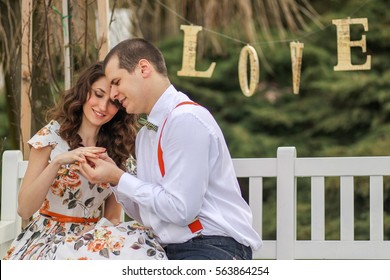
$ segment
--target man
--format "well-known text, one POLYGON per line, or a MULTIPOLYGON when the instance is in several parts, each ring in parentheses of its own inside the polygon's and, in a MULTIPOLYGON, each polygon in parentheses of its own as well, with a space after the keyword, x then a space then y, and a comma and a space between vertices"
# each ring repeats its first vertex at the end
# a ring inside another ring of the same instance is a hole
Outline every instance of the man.
POLYGON ((111 84, 111 98, 120 102, 128 114, 137 114, 144 113, 148 115, 147 127, 143 127, 136 136, 137 177, 124 172, 118 168, 108 159, 90 159, 94 164, 93 168, 87 164, 81 164, 81 172, 92 182, 110 182, 118 200, 123 206, 127 214, 154 230, 165 249, 169 259, 252 259, 252 251, 260 248, 262 241, 251 225, 252 215, 249 207, 242 197, 228 149, 220 128, 210 113, 203 107, 193 102, 184 94, 178 91, 171 85, 163 56, 159 50, 143 39, 130 39, 121 42, 110 51, 104 61, 106 75, 111 84))

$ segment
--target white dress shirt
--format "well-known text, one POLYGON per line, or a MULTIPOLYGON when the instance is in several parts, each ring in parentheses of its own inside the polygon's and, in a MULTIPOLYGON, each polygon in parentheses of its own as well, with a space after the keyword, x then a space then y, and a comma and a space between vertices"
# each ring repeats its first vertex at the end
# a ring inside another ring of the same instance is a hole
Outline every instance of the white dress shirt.
POLYGON ((218 125, 208 110, 201 106, 191 105, 183 105, 175 108, 179 103, 190 100, 186 95, 178 91, 171 85, 157 101, 148 117, 149 121, 159 126, 158 131, 148 130, 145 126, 139 131, 136 141, 137 178, 127 173, 123 174, 117 186, 112 188, 118 200, 123 206, 127 214, 139 220, 146 226, 151 226, 158 236, 162 244, 179 243, 184 242, 197 235, 189 230, 188 225, 198 216, 203 226, 202 235, 216 235, 232 237, 237 241, 256 250, 260 248, 262 243, 261 239, 252 226, 252 214, 250 208, 242 197, 229 152, 223 135, 218 125), (165 167, 165 176, 161 176, 157 153, 158 141, 163 124, 167 117, 167 121, 162 133, 161 142, 165 167))

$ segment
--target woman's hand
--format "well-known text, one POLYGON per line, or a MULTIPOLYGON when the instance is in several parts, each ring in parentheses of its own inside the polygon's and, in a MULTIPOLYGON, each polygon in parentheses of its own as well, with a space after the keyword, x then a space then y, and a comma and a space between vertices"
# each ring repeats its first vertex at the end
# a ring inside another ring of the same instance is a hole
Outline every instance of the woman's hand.
POLYGON ((67 164, 69 164, 77 162, 84 163, 88 161, 87 158, 98 159, 102 154, 106 154, 106 149, 101 147, 81 147, 76 149, 57 155, 52 161, 60 165, 67 164))

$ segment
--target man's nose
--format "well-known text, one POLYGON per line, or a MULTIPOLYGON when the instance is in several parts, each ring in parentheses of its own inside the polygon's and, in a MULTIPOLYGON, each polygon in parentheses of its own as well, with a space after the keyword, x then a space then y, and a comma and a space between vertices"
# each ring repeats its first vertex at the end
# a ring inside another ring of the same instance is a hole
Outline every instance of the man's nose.
POLYGON ((118 97, 118 91, 116 86, 115 85, 111 85, 110 90, 110 97, 112 100, 116 100, 118 97))

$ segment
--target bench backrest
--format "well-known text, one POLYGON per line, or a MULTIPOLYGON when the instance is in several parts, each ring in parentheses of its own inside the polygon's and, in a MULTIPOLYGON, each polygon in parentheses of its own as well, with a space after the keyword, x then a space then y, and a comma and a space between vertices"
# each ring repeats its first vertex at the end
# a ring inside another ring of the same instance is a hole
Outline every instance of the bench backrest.
MULTIPOLYGON (((262 249, 254 253, 254 258, 265 259, 390 259, 390 240, 384 240, 384 213, 383 176, 390 176, 390 157, 349 157, 297 158, 295 147, 279 147, 276 158, 255 158, 233 159, 236 174, 238 178, 249 178, 249 204, 253 212, 253 226, 262 237, 263 221, 263 182, 265 178, 273 178, 276 182, 276 240, 263 240, 264 244, 262 249), (354 180, 355 176, 369 176, 370 219, 370 240, 354 240, 354 180), (325 240, 325 181, 326 177, 339 177, 340 183, 340 240, 325 240), (311 240, 297 240, 296 236, 297 230, 297 178, 310 177, 311 187, 311 240)), ((3 155, 2 178, 2 194, 0 232, 0 246, 2 257, 21 228, 21 220, 17 213, 17 193, 27 166, 27 161, 23 161, 21 151, 5 151, 3 155)))
POLYGON ((263 223, 263 214, 268 215, 263 209, 263 180, 268 177, 276 179, 276 240, 264 240, 263 248, 254 254, 254 258, 267 259, 390 259, 390 240, 384 240, 384 195, 383 178, 390 175, 390 157, 386 156, 374 157, 335 157, 297 158, 295 147, 279 147, 276 158, 248 159, 233 159, 237 177, 249 177, 249 204, 253 212, 253 226, 262 237, 262 228, 267 225, 263 223), (369 228, 370 236, 369 240, 354 240, 354 179, 354 177, 368 176, 369 180, 369 228), (335 203, 340 203, 340 240, 325 240, 325 179, 329 177, 338 177, 340 186, 340 201, 335 203), (297 240, 297 188, 299 188, 298 180, 305 177, 309 178, 311 186, 311 240, 297 240))
POLYGON ((23 156, 21 151, 12 150, 10 151, 4 151, 2 159, 2 170, 1 201, 0 239, 0 257, 4 256, 14 238, 20 233, 22 225, 22 221, 17 212, 17 207, 18 193, 21 181, 25 173, 28 161, 23 161, 23 156))

